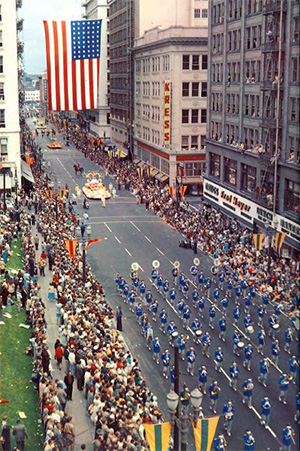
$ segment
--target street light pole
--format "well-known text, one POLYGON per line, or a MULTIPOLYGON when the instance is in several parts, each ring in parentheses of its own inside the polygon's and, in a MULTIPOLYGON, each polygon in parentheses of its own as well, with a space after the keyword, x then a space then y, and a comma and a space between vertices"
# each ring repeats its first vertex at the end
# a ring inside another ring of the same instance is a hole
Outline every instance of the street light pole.
POLYGON ((82 266, 83 264, 82 270, 82 274, 83 284, 85 287, 86 279, 86 239, 85 232, 87 232, 88 239, 90 238, 91 232, 91 226, 87 224, 88 217, 86 215, 85 219, 82 219, 81 224, 80 226, 79 224, 79 220, 77 226, 75 229, 76 236, 78 240, 82 245, 82 266))
MULTIPOLYGON (((174 386, 175 392, 179 397, 179 375, 180 377, 179 368, 179 350, 177 340, 178 336, 178 332, 176 330, 172 335, 173 340, 174 344, 174 367, 175 365, 174 374, 174 386)), ((174 429, 174 450, 179 449, 179 430, 177 422, 175 420, 174 429)), ((176 410, 176 414, 177 420, 179 417, 179 409, 178 404, 176 410)))

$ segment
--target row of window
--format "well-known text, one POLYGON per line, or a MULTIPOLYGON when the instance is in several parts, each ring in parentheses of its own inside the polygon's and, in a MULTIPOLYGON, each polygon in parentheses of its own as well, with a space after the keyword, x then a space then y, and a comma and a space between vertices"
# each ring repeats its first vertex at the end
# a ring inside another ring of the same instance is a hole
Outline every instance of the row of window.
MULTIPOLYGON (((242 14, 242 0, 228 0, 228 21, 239 19, 242 14)), ((219 4, 213 6, 213 11, 212 24, 218 24, 224 22, 224 15, 225 9, 224 2, 220 2, 219 4)), ((246 11, 247 15, 250 15, 258 13, 262 11, 263 0, 244 0, 247 1, 246 7, 246 11)))
POLYGON ((201 10, 200 8, 195 8, 194 11, 194 18, 208 18, 208 9, 206 8, 201 10))
POLYGON ((205 173, 205 163, 197 162, 193 162, 195 163, 185 163, 184 166, 184 177, 185 175, 188 177, 193 177, 200 176, 205 173))
MULTIPOLYGON (((150 107, 150 105, 144 104, 142 104, 142 118, 148 120, 152 119, 154 121, 160 121, 161 116, 160 111, 160 107, 158 106, 151 106, 151 110, 150 107), (150 114, 150 110, 151 112, 151 117, 150 114)), ((137 112, 137 116, 139 117, 140 115, 140 111, 138 107, 137 112)))
POLYGON ((185 135, 181 136, 181 149, 182 151, 195 150, 200 150, 200 149, 204 150, 205 142, 206 135, 185 135))
POLYGON ((182 109, 182 124, 199 124, 199 120, 200 118, 200 123, 206 123, 207 119, 207 110, 205 109, 182 109))
POLYGON ((201 70, 207 70, 208 64, 208 56, 207 54, 199 55, 194 55, 186 54, 182 56, 182 69, 185 70, 200 70, 200 66, 201 66, 201 70))
MULTIPOLYGON (((246 49, 248 50, 257 48, 261 46, 261 25, 246 27, 246 49)), ((233 30, 228 32, 227 37, 227 51, 230 52, 239 51, 241 48, 241 34, 240 30, 233 30)), ((224 35, 222 32, 220 33, 213 34, 212 39, 212 44, 213 54, 222 54, 224 49, 224 35)))
POLYGON ((200 82, 182 82, 182 96, 185 97, 199 97, 201 94, 201 97, 207 97, 207 82, 201 82, 201 92, 200 89, 200 82))

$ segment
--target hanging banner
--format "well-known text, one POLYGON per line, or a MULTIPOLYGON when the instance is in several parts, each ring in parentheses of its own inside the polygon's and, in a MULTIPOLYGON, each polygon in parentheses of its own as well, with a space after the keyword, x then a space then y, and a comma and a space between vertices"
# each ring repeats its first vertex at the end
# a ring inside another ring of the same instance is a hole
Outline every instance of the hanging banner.
POLYGON ((100 145, 100 139, 97 139, 96 142, 97 147, 101 146, 100 145))
POLYGON ((94 139, 90 139, 90 143, 93 147, 95 140, 94 139))
POLYGON ((51 189, 44 191, 46 192, 46 196, 49 198, 53 198, 53 190, 51 189))
POLYGON ((180 187, 180 192, 181 200, 183 199, 185 192, 187 188, 188 187, 183 185, 181 186, 180 187))
POLYGON ((169 80, 165 80, 164 83, 164 137, 163 141, 165 145, 169 145, 170 143, 170 122, 171 116, 170 118, 171 106, 171 81, 169 80))
POLYGON ((140 168, 137 168, 137 172, 140 178, 140 168))
POLYGON ((78 240, 65 240, 65 242, 70 258, 74 258, 76 250, 77 244, 78 244, 78 240))
POLYGON ((253 236, 254 246, 256 251, 260 251, 262 246, 262 243, 264 238, 264 234, 253 234, 253 236))
POLYGON ((151 451, 167 451, 168 449, 169 441, 171 433, 171 422, 159 424, 142 424, 145 430, 147 441, 149 445, 151 451))
POLYGON ((286 234, 287 233, 276 232, 275 237, 275 241, 274 245, 275 249, 279 254, 281 249, 281 248, 283 244, 286 234))
POLYGON ((194 435, 196 448, 196 451, 210 451, 215 434, 219 419, 219 416, 216 417, 207 418, 202 419, 198 419, 198 420, 195 428, 193 424, 194 435))
POLYGON ((174 192, 174 187, 168 187, 169 192, 170 194, 170 196, 173 200, 174 192))
POLYGON ((59 197, 62 198, 66 195, 67 190, 59 190, 59 197))
POLYGON ((104 240, 106 238, 101 238, 103 239, 90 239, 86 245, 86 251, 87 251, 89 246, 94 243, 104 240))

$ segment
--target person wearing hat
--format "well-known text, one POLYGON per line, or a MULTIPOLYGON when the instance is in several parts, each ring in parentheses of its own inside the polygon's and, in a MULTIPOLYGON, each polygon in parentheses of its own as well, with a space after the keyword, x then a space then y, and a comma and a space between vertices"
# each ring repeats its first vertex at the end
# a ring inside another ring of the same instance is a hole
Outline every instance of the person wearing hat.
POLYGON ((290 378, 287 374, 283 373, 279 378, 278 382, 280 390, 279 398, 279 401, 283 402, 283 404, 286 404, 286 398, 288 390, 290 379, 290 378))
POLYGON ((11 427, 8 423, 8 416, 4 416, 3 418, 1 432, 1 436, 0 440, 2 443, 2 450, 5 451, 10 451, 11 449, 11 440, 10 433, 11 427))
POLYGON ((74 451, 75 439, 75 429, 74 425, 72 421, 72 417, 71 416, 69 420, 65 425, 63 431, 64 436, 66 445, 66 451, 74 451))
POLYGON ((253 393, 254 385, 251 378, 250 378, 244 382, 243 387, 243 403, 248 405, 247 406, 251 409, 252 407, 252 397, 253 393))
POLYGON ((203 365, 199 370, 198 374, 199 376, 199 390, 200 390, 204 393, 202 394, 206 394, 207 380, 207 369, 205 365, 203 365))
POLYGON ((261 424, 265 426, 266 428, 269 424, 270 412, 272 405, 268 396, 265 396, 261 402, 261 414, 262 418, 261 419, 261 424))
POLYGON ((227 444, 227 443, 223 434, 219 434, 214 440, 213 442, 214 448, 215 451, 225 451, 227 444))
POLYGON ((16 425, 13 430, 13 434, 15 437, 16 444, 18 451, 24 451, 24 444, 25 438, 29 438, 28 437, 25 426, 22 424, 20 419, 17 419, 16 424, 16 425))
POLYGON ((196 357, 196 353, 194 347, 190 347, 187 351, 186 353, 187 365, 187 372, 192 376, 194 376, 194 370, 196 357))
POLYGON ((167 379, 168 379, 168 375, 171 358, 171 356, 167 348, 163 354, 162 352, 161 359, 163 366, 163 376, 167 379))
POLYGON ((244 439, 244 451, 254 451, 255 447, 254 449, 255 440, 254 436, 250 430, 247 430, 243 437, 244 439))
POLYGON ((283 451, 291 451, 291 447, 293 443, 295 446, 295 442, 294 437, 295 433, 291 426, 288 423, 285 428, 282 431, 282 443, 283 447, 279 449, 283 451))
POLYGON ((229 369, 230 376, 230 380, 229 384, 231 388, 232 387, 234 391, 237 391, 237 383, 238 379, 239 369, 236 362, 233 362, 229 369))
POLYGON ((216 413, 216 409, 218 398, 219 400, 219 395, 221 390, 219 386, 218 387, 218 383, 215 379, 215 381, 213 381, 209 388, 210 401, 210 405, 209 407, 211 411, 212 409, 214 413, 216 413))
POLYGON ((230 400, 224 405, 223 410, 224 417, 225 419, 224 424, 223 426, 226 431, 228 436, 231 436, 231 432, 233 419, 234 415, 234 411, 232 403, 232 401, 230 400))

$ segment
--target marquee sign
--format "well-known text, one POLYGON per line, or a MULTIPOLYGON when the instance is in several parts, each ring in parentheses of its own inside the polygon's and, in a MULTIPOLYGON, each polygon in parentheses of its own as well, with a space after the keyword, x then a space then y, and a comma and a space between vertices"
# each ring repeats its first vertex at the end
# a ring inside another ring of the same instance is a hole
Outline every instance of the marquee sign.
POLYGON ((171 84, 170 80, 165 80, 164 83, 164 140, 163 140, 165 145, 169 145, 170 143, 170 120, 171 100, 171 84))

